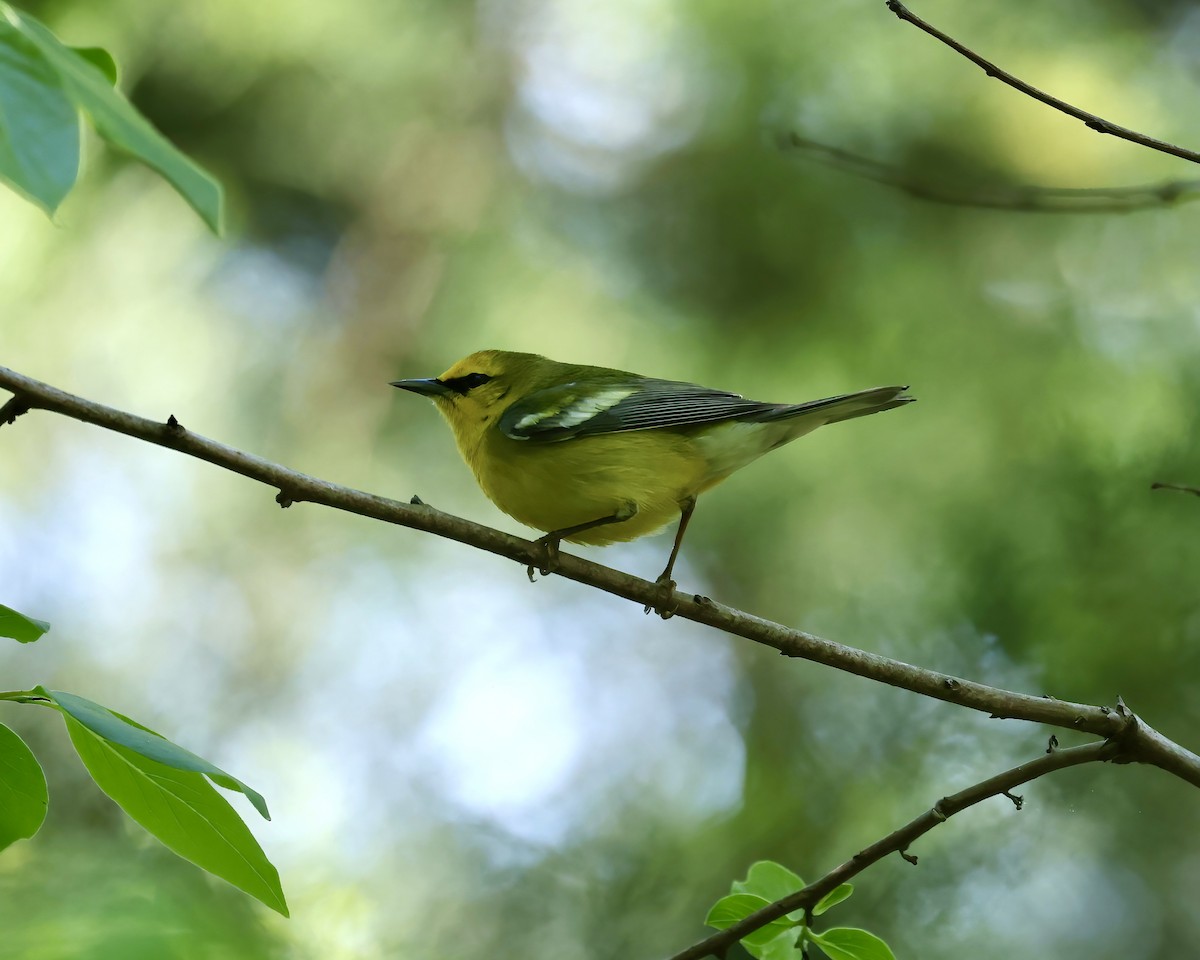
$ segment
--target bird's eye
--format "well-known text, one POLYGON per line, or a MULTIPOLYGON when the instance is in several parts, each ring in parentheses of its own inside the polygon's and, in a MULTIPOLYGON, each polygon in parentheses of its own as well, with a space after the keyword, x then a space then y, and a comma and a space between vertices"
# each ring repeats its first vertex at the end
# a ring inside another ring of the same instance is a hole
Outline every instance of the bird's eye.
POLYGON ((462 395, 479 386, 490 381, 492 376, 482 373, 476 372, 443 381, 444 385, 449 387, 462 395))

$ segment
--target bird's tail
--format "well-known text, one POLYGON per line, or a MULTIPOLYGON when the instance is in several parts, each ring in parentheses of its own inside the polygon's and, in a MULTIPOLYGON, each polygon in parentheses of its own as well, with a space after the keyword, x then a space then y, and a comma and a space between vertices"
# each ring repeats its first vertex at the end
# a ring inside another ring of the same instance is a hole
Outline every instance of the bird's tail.
POLYGON ((906 396, 907 386, 886 386, 794 405, 783 405, 754 419, 766 422, 792 419, 799 417, 811 418, 823 424, 833 423, 868 415, 887 410, 915 401, 916 397, 906 396))

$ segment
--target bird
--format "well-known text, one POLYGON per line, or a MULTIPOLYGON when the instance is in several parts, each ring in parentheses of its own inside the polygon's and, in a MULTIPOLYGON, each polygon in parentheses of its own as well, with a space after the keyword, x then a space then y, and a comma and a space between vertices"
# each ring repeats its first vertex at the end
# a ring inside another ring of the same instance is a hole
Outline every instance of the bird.
POLYGON ((731 392, 604 367, 558 362, 535 354, 489 349, 470 353, 436 378, 395 380, 389 385, 431 398, 451 428, 459 451, 486 495, 501 511, 525 525, 546 532, 537 542, 545 549, 544 575, 555 569, 560 541, 597 545, 636 539, 679 521, 668 563, 656 582, 664 599, 674 591, 673 570, 698 496, 757 458, 824 425, 889 410, 914 401, 906 386, 885 386, 796 404, 762 403, 731 392))

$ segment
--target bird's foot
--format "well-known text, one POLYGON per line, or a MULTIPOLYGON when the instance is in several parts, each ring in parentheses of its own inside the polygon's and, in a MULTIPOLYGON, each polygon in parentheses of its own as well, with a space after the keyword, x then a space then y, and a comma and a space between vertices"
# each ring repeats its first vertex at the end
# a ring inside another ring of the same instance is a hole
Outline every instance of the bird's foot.
MULTIPOLYGON (((544 561, 536 567, 537 571, 544 577, 554 572, 558 565, 560 538, 551 535, 547 535, 534 541, 544 549, 545 555, 544 561)), ((530 564, 527 568, 527 575, 531 583, 535 581, 535 565, 530 564)))
POLYGON ((674 600, 674 595, 677 585, 675 581, 671 579, 669 574, 663 573, 656 582, 658 596, 654 603, 647 604, 644 608, 644 613, 648 615, 653 611, 659 615, 664 620, 673 617, 678 608, 678 603, 674 600))

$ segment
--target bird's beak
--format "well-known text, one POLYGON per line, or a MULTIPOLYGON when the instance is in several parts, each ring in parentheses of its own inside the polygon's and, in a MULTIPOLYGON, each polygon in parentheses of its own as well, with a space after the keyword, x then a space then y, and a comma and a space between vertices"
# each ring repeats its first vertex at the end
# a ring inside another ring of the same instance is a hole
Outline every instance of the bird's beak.
POLYGON ((413 379, 393 381, 390 385, 419 394, 435 398, 447 396, 454 392, 452 388, 435 378, 413 379))

